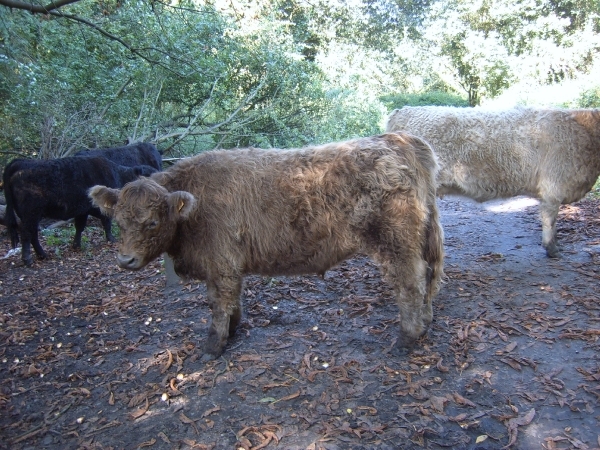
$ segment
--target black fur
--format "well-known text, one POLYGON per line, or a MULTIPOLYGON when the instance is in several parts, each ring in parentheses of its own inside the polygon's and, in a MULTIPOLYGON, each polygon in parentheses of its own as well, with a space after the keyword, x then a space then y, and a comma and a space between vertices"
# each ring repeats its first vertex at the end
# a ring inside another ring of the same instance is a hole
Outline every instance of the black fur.
POLYGON ((127 146, 101 149, 83 150, 78 152, 73 156, 102 156, 120 165, 131 167, 142 165, 147 165, 153 167, 159 171, 162 170, 162 158, 161 154, 154 145, 147 143, 136 143, 127 146))
POLYGON ((50 160, 14 159, 4 170, 3 178, 6 203, 5 221, 10 234, 13 248, 17 245, 19 240, 16 215, 21 219, 22 259, 26 265, 32 265, 31 244, 40 259, 46 258, 46 254, 39 243, 38 234, 38 224, 43 217, 61 220, 75 219, 76 232, 73 245, 76 249, 81 245, 81 234, 86 224, 88 215, 100 218, 108 241, 114 241, 111 231, 111 221, 92 205, 87 195, 89 189, 98 184, 119 188, 141 176, 148 176, 157 171, 155 167, 144 165, 133 167, 126 167, 99 156, 79 156, 50 160))

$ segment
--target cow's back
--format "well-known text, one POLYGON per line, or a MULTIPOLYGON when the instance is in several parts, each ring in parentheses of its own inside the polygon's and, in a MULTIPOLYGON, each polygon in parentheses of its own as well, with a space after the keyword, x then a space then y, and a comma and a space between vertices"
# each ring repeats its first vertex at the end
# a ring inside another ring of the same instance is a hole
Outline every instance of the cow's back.
POLYGON ((30 211, 36 216, 65 220, 86 212, 92 207, 87 194, 88 189, 99 183, 116 188, 121 186, 119 175, 115 170, 118 166, 114 163, 102 157, 70 157, 51 160, 25 160, 14 166, 11 175, 8 180, 13 195, 15 210, 20 217, 30 211))
POLYGON ((151 166, 158 170, 162 170, 162 156, 155 146, 149 143, 135 143, 128 146, 87 150, 83 150, 76 153, 75 156, 101 156, 120 165, 130 167, 145 165, 151 166))
POLYGON ((439 195, 452 194, 464 195, 479 201, 523 195, 539 198, 554 196, 561 202, 569 202, 584 195, 598 169, 588 170, 585 165, 595 161, 593 140, 588 132, 574 120, 571 110, 543 109, 519 107, 501 111, 478 108, 428 107, 405 107, 396 110, 389 116, 387 131, 406 131, 420 136, 431 144, 440 161, 441 169, 438 178, 438 191, 439 195))

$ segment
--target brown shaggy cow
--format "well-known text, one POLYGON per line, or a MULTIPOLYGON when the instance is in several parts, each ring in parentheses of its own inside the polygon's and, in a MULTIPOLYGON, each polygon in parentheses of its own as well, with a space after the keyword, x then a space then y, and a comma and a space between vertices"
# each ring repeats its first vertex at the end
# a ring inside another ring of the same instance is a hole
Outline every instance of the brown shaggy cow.
POLYGON ((164 252, 172 256, 177 274, 206 281, 212 316, 204 359, 219 356, 242 318, 241 291, 244 274, 281 275, 322 273, 358 252, 365 253, 378 262, 395 290, 401 316, 400 346, 408 347, 426 331, 432 319, 432 297, 437 293, 443 269, 443 234, 439 223, 434 186, 437 164, 429 145, 408 134, 391 133, 385 135, 302 149, 280 150, 241 149, 208 152, 181 161, 164 172, 130 183, 120 190, 97 185, 89 191, 91 199, 104 213, 114 217, 121 228, 121 242, 117 259, 121 267, 134 270, 143 267, 164 252))

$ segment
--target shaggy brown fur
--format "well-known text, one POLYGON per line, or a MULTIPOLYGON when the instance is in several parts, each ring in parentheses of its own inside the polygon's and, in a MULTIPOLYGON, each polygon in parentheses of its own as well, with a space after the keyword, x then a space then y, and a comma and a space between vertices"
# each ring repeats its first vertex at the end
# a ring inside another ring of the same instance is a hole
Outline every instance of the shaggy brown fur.
POLYGON ((437 293, 443 268, 443 236, 438 217, 434 186, 437 165, 430 147, 420 139, 405 134, 391 133, 385 135, 302 149, 284 150, 243 149, 207 152, 181 161, 166 171, 129 184, 120 190, 97 186, 90 190, 91 199, 104 212, 114 217, 121 227, 122 242, 119 249, 118 264, 124 268, 139 269, 165 251, 172 257, 178 274, 206 281, 213 316, 205 351, 218 357, 243 316, 240 296, 244 274, 283 275, 321 273, 358 252, 368 254, 379 263, 396 293, 401 315, 401 344, 407 347, 426 331, 432 319, 432 297, 437 293))

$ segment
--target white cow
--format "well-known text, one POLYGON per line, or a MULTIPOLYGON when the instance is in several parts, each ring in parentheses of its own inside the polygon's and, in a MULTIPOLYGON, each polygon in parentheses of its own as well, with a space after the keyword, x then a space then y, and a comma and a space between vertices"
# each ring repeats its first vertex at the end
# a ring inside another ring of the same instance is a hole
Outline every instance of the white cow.
POLYGON ((542 243, 549 257, 557 257, 559 253, 556 238, 556 220, 560 205, 578 201, 592 188, 600 173, 600 109, 544 109, 520 107, 506 110, 487 110, 478 108, 430 107, 405 107, 393 111, 388 119, 387 131, 406 131, 421 137, 432 146, 438 157, 441 168, 437 178, 437 196, 450 194, 461 195, 480 201, 524 195, 541 200, 542 243))

